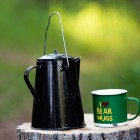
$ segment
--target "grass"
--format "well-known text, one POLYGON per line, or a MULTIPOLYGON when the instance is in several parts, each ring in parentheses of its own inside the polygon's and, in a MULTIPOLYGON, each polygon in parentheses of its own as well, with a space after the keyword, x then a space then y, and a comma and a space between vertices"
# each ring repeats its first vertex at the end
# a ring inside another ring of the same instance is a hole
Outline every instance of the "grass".
MULTIPOLYGON (((30 101, 31 103, 31 95, 29 95, 29 92, 25 84, 24 85, 23 75, 24 71, 24 67, 13 64, 11 64, 7 62, 0 62, 1 75, 0 86, 1 91, 0 92, 0 119, 5 119, 10 117, 11 116, 17 115, 19 113, 25 108, 23 107, 27 107, 27 103, 28 105, 30 101)), ((32 103, 31 104, 32 106, 32 103)))

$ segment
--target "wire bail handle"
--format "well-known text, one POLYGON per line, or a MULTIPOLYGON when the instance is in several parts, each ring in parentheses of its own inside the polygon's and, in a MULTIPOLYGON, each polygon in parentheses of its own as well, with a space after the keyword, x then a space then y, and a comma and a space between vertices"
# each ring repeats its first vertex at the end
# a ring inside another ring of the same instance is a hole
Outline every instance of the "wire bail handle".
POLYGON ((57 12, 52 13, 49 17, 48 22, 47 28, 46 26, 45 34, 44 47, 44 55, 46 55, 46 48, 47 34, 50 23, 50 20, 53 15, 56 14, 59 16, 60 25, 62 37, 64 47, 65 55, 66 53, 67 63, 67 67, 69 67, 69 63, 68 58, 66 47, 65 41, 63 28, 62 25, 61 17, 59 13, 57 12))

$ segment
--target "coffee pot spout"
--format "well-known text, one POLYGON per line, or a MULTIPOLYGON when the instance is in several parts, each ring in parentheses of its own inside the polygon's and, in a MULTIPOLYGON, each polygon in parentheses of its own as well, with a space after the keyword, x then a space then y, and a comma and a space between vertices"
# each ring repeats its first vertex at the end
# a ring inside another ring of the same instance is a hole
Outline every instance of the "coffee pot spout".
POLYGON ((80 61, 81 57, 78 57, 74 58, 76 70, 77 72, 77 76, 79 82, 80 70, 80 61))

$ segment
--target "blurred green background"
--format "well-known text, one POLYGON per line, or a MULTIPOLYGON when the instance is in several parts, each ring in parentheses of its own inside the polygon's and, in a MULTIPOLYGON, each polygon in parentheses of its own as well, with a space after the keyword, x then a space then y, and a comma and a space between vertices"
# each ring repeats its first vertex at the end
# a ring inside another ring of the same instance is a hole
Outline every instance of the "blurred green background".
MULTIPOLYGON (((44 35, 48 20, 49 15, 54 11, 58 11, 61 15, 68 55, 77 56, 82 56, 81 65, 80 86, 84 112, 92 112, 92 100, 90 92, 97 89, 114 88, 122 88, 128 90, 128 96, 140 98, 140 7, 140 0, 134 0, 91 0, 83 1, 85 0, 69 1, 61 0, 58 2, 47 0, 49 1, 41 0, 43 1, 35 0, 14 0, 10 1, 6 0, 0 2, 0 120, 4 120, 21 114, 24 116, 23 112, 27 110, 32 111, 32 97, 24 81, 23 77, 24 71, 28 66, 37 64, 35 59, 43 55, 43 51, 44 35)), ((47 53, 52 53, 56 48, 60 53, 64 53, 63 46, 59 24, 58 17, 54 16, 51 20, 51 24, 48 32, 47 45, 47 53)), ((128 104, 128 112, 135 113, 137 109, 136 105, 130 101, 128 104)), ((35 71, 32 71, 30 77, 33 84, 34 80, 35 71)))

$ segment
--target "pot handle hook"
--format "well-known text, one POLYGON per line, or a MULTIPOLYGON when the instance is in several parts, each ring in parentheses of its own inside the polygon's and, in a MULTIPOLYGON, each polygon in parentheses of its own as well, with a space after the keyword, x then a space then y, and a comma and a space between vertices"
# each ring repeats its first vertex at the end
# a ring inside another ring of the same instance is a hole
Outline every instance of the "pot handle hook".
POLYGON ((69 62, 67 53, 65 41, 63 28, 62 25, 61 17, 59 13, 57 12, 52 13, 50 16, 49 16, 47 28, 46 26, 45 34, 44 45, 44 55, 46 55, 46 46, 47 34, 50 23, 50 21, 51 17, 55 14, 57 14, 59 18, 61 31, 62 35, 63 44, 64 46, 64 50, 66 55, 67 61, 67 66, 65 67, 69 68, 69 62))

